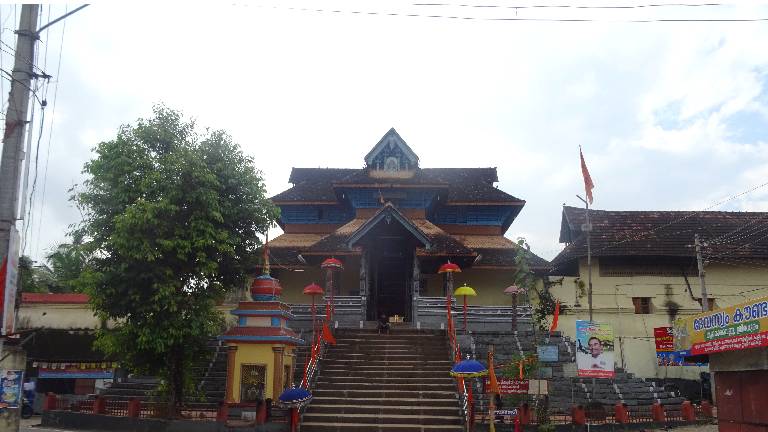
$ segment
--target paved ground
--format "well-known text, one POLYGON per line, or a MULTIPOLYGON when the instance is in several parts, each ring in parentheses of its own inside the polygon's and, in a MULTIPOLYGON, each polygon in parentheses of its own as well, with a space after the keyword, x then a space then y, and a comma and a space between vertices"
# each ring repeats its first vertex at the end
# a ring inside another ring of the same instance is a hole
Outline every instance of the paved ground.
MULTIPOLYGON (((704 424, 702 425, 694 425, 678 427, 671 429, 675 432, 718 432, 718 424, 704 424)), ((653 430, 647 430, 650 431, 662 431, 665 429, 655 429, 653 430)))

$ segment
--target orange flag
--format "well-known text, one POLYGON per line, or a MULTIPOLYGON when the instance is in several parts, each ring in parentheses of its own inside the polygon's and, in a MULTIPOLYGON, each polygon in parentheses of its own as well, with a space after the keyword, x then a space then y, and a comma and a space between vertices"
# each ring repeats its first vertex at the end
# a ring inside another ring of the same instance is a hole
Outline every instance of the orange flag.
POLYGON ((559 299, 556 303, 555 308, 552 324, 549 332, 551 337, 552 332, 553 332, 557 329, 559 316, 560 312, 560 304, 559 299))
POLYGON ((489 349, 488 356, 488 370, 489 374, 488 375, 489 379, 488 390, 491 394, 492 393, 498 394, 499 392, 498 384, 494 368, 493 351, 489 349))
POLYGON ((593 203, 593 199, 592 190, 594 188, 594 184, 592 180, 588 170, 582 153, 581 146, 579 148, 581 165, 581 169, 583 177, 587 199, 590 205, 593 203))
POLYGON ((332 345, 335 345, 336 343, 335 337, 332 334, 327 322, 323 322, 322 334, 322 339, 332 345))
POLYGON ((523 361, 521 360, 519 363, 519 379, 523 379, 524 377, 523 361))

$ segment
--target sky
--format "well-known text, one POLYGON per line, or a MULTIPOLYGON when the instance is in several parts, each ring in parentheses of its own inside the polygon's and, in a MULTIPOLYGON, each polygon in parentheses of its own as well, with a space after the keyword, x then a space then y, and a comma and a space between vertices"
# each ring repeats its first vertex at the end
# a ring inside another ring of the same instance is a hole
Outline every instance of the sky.
MULTIPOLYGON (((41 130, 39 104, 35 115, 29 185, 36 183, 23 230, 24 253, 39 261, 66 237, 67 229, 82 217, 69 199, 71 189, 83 181, 82 168, 97 143, 114 138, 120 126, 151 115, 153 104, 163 103, 197 120, 199 125, 228 131, 260 169, 270 196, 287 189, 291 167, 363 167, 363 157, 392 126, 419 156, 422 167, 498 167, 499 188, 527 202, 506 235, 511 238, 525 237, 536 254, 551 260, 563 247, 558 241, 562 205, 582 206, 576 195, 585 193, 578 159, 581 145, 594 183, 594 208, 612 210, 695 210, 768 211, 768 154, 768 2, 735 2, 705 6, 646 6, 656 2, 563 0, 567 8, 524 7, 547 2, 496 0, 423 4, 399 1, 284 1, 227 2, 96 2, 41 34, 36 65, 54 78, 40 85, 37 94, 48 101, 41 130), (693 19, 764 19, 756 22, 683 21, 693 19), (637 6, 629 8, 595 8, 602 5, 637 6), (759 185, 754 191, 727 199, 759 185)), ((11 70, 20 6, 0 4, 0 69, 11 70)), ((46 23, 78 5, 61 3, 42 6, 41 21, 46 23)), ((2 73, 3 112, 10 83, 2 73)))

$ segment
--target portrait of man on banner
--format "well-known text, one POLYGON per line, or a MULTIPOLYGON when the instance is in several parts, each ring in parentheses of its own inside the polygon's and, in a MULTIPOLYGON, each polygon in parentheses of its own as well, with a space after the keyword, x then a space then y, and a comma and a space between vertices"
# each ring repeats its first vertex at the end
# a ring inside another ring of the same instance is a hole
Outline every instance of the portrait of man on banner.
POLYGON ((578 372, 578 376, 600 378, 610 378, 614 377, 614 341, 612 328, 609 324, 578 320, 576 324, 577 348, 576 359, 578 372))

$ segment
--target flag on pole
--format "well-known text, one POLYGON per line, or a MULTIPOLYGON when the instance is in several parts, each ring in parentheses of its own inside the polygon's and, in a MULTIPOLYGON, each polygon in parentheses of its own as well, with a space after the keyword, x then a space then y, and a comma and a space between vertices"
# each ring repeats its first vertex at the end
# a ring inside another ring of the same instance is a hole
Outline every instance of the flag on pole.
POLYGON ((594 184, 592 180, 587 167, 582 153, 581 146, 579 148, 581 165, 581 169, 583 177, 584 182, 587 201, 591 204, 593 203, 593 199, 592 190, 594 188, 594 184))
POLYGON ((550 335, 557 329, 559 316, 560 312, 560 303, 558 299, 557 301, 555 307, 552 324, 550 330, 550 335))

